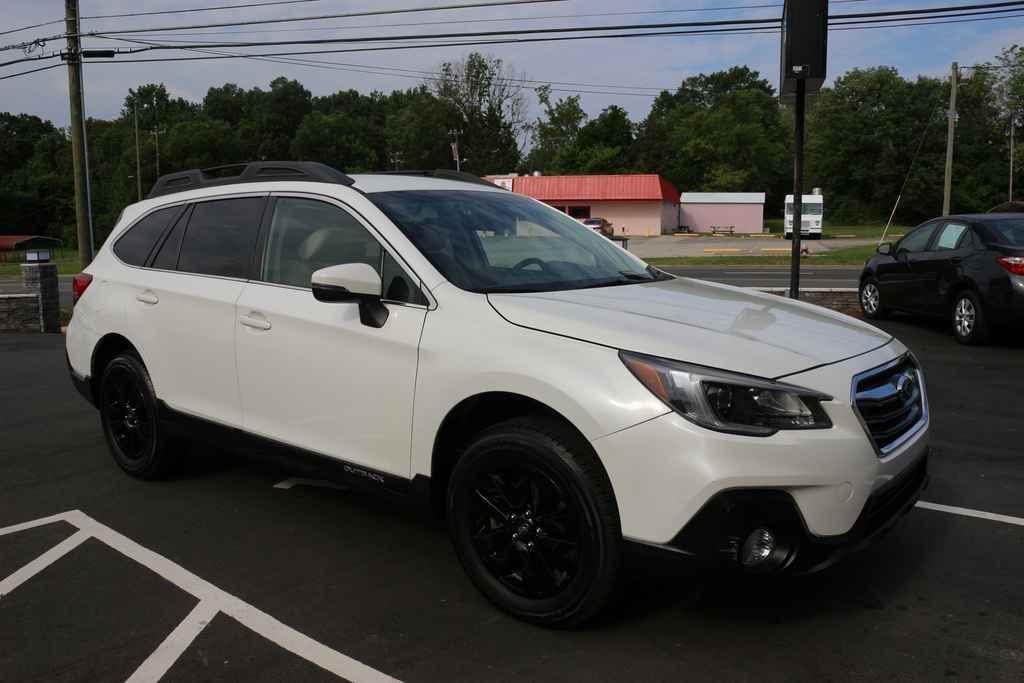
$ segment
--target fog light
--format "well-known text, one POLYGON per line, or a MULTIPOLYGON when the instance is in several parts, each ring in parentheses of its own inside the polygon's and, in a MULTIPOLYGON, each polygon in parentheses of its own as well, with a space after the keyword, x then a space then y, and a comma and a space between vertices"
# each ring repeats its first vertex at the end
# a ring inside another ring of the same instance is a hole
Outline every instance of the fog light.
POLYGON ((776 547, 776 540, 771 531, 765 528, 758 528, 749 534, 742 546, 740 556, 741 564, 747 568, 760 567, 772 557, 776 547))

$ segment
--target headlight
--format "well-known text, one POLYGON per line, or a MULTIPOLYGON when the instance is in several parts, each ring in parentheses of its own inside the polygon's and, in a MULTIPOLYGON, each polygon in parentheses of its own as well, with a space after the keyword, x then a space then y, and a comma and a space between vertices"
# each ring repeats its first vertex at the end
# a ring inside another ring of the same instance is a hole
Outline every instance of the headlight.
POLYGON ((754 436, 769 436, 781 430, 827 429, 833 425, 821 406, 822 401, 832 400, 831 396, 792 385, 725 372, 665 359, 620 351, 620 357, 628 369, 654 394, 683 417, 706 428, 723 432, 754 436))

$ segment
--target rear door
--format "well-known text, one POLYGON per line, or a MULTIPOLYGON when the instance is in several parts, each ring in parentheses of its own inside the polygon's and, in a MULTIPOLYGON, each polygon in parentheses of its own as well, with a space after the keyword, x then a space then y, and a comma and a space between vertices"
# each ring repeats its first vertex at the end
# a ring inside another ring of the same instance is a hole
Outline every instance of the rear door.
POLYGON ((158 397, 173 409, 230 426, 241 426, 241 408, 234 351, 236 327, 235 305, 249 275, 266 194, 258 194, 206 199, 193 203, 166 235, 152 256, 134 299, 129 304, 139 322, 138 329, 146 347, 156 350, 145 357, 158 397))
POLYGON ((246 431, 360 466, 355 473, 381 483, 380 473, 409 477, 412 420, 419 340, 429 305, 419 281, 360 215, 342 203, 321 196, 276 195, 265 223, 257 277, 246 286, 236 308, 237 360, 246 431), (384 303, 390 314, 380 329, 362 324, 357 303, 325 303, 314 299, 309 283, 314 270, 342 263, 367 263, 381 273, 384 303))
POLYGON ((958 281, 960 265, 972 248, 971 229, 966 221, 950 219, 942 222, 927 250, 918 256, 916 263, 917 286, 915 308, 925 313, 938 314, 945 314, 947 306, 946 301, 951 285, 958 281))
POLYGON ((883 300, 887 306, 907 310, 914 310, 920 297, 919 288, 920 266, 916 263, 922 253, 926 252, 940 221, 931 221, 920 226, 900 240, 894 247, 892 260, 878 265, 877 276, 883 300))

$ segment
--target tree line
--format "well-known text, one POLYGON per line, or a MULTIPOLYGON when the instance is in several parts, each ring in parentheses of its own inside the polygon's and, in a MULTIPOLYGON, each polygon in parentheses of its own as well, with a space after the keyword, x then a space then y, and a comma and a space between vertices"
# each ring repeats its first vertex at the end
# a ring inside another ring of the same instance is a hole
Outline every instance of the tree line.
MULTIPOLYGON (((97 239, 105 237, 123 207, 137 199, 135 121, 137 116, 143 196, 159 174, 259 159, 299 159, 320 161, 349 172, 454 167, 450 135, 457 130, 462 169, 476 174, 525 173, 659 173, 683 191, 766 191, 769 215, 781 215, 782 201, 792 184, 792 109, 780 103, 771 82, 746 66, 685 78, 674 92, 661 91, 644 118, 634 122, 620 106, 611 105, 592 118, 583 111, 577 94, 555 99, 551 86, 534 86, 500 59, 473 52, 461 61, 443 63, 425 85, 388 93, 347 90, 316 97, 298 81, 279 76, 265 88, 244 89, 232 83, 210 88, 201 103, 173 97, 162 84, 145 84, 130 90, 118 118, 87 120, 92 205, 97 239), (529 121, 527 96, 537 96, 541 115, 529 121)), ((828 218, 835 222, 886 221, 898 196, 902 196, 895 220, 912 224, 941 212, 949 82, 931 77, 904 78, 892 67, 850 70, 810 100, 807 125, 806 186, 824 188, 828 218)), ((1007 198, 1009 148, 1008 133, 1012 111, 1024 116, 1024 48, 1014 45, 960 86, 952 204, 956 212, 984 211, 1007 198)), ((0 233, 48 234, 74 245, 73 183, 68 133, 33 115, 4 112, 0 114, 0 233)))

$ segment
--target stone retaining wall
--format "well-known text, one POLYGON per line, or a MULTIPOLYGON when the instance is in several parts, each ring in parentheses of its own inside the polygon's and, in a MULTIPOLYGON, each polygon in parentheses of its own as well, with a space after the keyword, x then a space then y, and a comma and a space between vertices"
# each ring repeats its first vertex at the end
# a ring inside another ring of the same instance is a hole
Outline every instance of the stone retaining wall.
MULTIPOLYGON (((800 300, 809 303, 845 312, 855 311, 859 310, 859 296, 857 288, 809 288, 800 290, 800 300)), ((759 291, 785 296, 789 295, 789 288, 764 288, 759 291)))
POLYGON ((0 331, 40 331, 42 327, 40 316, 40 306, 38 294, 30 293, 20 294, 0 294, 0 331))
POLYGON ((8 293, 0 295, 0 331, 15 331, 60 333, 60 314, 59 285, 57 264, 51 263, 30 263, 21 265, 23 292, 8 293))

